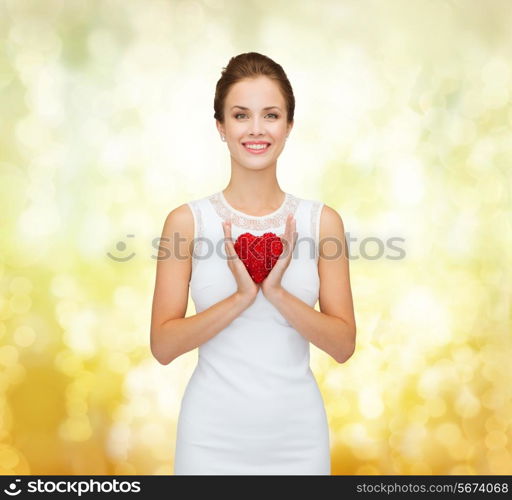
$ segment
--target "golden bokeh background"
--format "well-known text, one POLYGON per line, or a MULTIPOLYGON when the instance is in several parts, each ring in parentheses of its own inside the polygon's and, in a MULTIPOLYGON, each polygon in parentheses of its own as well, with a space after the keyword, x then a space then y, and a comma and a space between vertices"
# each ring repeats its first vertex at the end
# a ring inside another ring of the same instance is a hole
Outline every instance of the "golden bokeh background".
MULTIPOLYGON (((214 85, 231 56, 248 51, 264 52, 282 65, 292 82, 297 102, 295 125, 277 167, 281 188, 300 197, 319 199, 340 212, 350 237, 352 287, 358 328, 356 353, 346 364, 339 364, 312 345, 312 367, 325 400, 331 430, 332 474, 512 474, 512 322, 511 305, 512 221, 511 182, 512 142, 512 47, 509 0, 295 0, 251 1, 219 0, 0 0, 0 473, 11 474, 171 474, 177 419, 182 394, 197 360, 197 349, 162 367, 149 350, 149 325, 157 255, 156 246, 167 213, 178 205, 223 189, 229 180, 229 156, 214 127, 213 110, 214 85)), ((191 300, 187 315, 196 313, 191 300)))

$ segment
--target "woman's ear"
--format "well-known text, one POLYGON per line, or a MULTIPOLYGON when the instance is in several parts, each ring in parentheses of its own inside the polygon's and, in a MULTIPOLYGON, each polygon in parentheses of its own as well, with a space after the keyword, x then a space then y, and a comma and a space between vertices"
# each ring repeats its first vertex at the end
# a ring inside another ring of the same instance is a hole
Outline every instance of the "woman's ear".
POLYGON ((292 122, 288 123, 287 128, 287 138, 290 133, 293 127, 294 123, 293 119, 292 122))
POLYGON ((223 126, 219 120, 216 120, 216 126, 218 131, 222 138, 223 137, 226 135, 223 126))

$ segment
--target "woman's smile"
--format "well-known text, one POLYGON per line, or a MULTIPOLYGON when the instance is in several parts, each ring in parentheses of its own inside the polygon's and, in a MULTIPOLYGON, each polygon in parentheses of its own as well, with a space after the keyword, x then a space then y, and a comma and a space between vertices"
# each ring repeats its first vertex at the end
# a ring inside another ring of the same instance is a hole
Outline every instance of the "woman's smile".
POLYGON ((271 146, 271 144, 265 141, 249 141, 241 144, 243 145, 245 150, 249 152, 251 154, 257 154, 255 155, 264 154, 271 146))

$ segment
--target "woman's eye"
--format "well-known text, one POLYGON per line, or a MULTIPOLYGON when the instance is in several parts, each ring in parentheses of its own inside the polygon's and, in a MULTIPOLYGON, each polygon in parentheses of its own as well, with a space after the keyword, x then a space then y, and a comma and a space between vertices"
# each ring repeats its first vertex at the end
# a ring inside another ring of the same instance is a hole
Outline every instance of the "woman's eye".
MULTIPOLYGON (((234 115, 235 119, 237 119, 241 116, 248 116, 244 113, 238 113, 234 115)), ((268 113, 267 116, 269 116, 273 117, 277 119, 278 117, 279 116, 275 113, 268 113)))

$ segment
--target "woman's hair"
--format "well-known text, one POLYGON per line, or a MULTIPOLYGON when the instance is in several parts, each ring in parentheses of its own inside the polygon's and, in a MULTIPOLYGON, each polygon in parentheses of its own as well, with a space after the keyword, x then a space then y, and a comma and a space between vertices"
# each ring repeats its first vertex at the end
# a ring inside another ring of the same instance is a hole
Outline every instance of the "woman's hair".
POLYGON ((256 52, 249 52, 240 54, 231 58, 227 66, 223 68, 222 75, 216 85, 216 89, 214 101, 214 118, 224 124, 224 108, 226 97, 231 87, 239 81, 248 78, 255 78, 259 76, 266 76, 275 81, 278 85, 282 93, 285 100, 287 112, 287 123, 293 122, 295 103, 293 91, 290 83, 282 67, 267 56, 261 54, 256 52))

